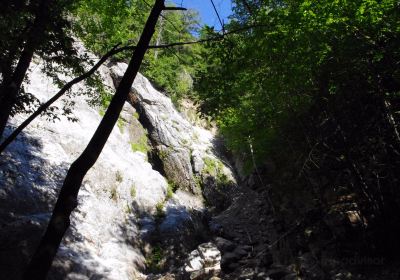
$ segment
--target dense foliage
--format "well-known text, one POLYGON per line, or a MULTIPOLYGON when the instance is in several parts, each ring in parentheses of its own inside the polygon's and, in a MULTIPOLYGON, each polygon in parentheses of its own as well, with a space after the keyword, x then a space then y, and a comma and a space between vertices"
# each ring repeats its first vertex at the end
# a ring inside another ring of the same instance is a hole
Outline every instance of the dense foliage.
MULTIPOLYGON (((326 215, 336 211, 345 215, 353 211, 360 216, 359 227, 374 236, 386 230, 398 234, 400 198, 398 191, 400 163, 399 113, 400 77, 400 27, 399 2, 394 0, 320 1, 236 1, 235 13, 226 31, 242 30, 226 37, 223 42, 209 42, 203 52, 203 57, 207 57, 206 65, 196 83, 199 101, 202 105, 203 111, 215 117, 231 149, 247 157, 248 169, 254 168, 250 147, 254 148, 254 155, 259 166, 269 166, 266 172, 273 181, 273 193, 277 196, 274 200, 282 211, 294 211, 294 216, 319 207, 326 215), (273 160, 273 168, 264 162, 273 160), (284 201, 279 200, 279 193, 284 201)), ((366 242, 368 248, 377 248, 382 245, 370 240, 367 233, 366 242)))
MULTIPOLYGON (((148 2, 141 0, 132 0, 128 1, 122 0, 115 1, 107 0, 83 0, 76 12, 77 20, 76 29, 77 33, 89 49, 100 55, 104 53, 116 44, 136 44, 151 6, 148 2)), ((149 50, 142 66, 142 72, 160 87, 166 90, 173 98, 178 99, 189 93, 192 88, 192 77, 194 73, 194 64, 198 51, 198 46, 181 46, 177 47, 149 50)), ((193 34, 196 30, 197 14, 192 11, 183 12, 165 11, 159 21, 155 36, 152 41, 152 45, 162 45, 172 43, 189 41, 194 39, 193 34)), ((117 59, 124 60, 129 59, 129 52, 118 54, 117 59)))

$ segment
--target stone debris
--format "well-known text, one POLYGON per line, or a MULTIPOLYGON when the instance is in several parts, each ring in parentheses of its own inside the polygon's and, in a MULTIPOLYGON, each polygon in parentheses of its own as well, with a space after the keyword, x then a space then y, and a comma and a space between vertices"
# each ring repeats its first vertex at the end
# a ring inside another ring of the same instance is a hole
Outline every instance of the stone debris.
POLYGON ((221 269, 221 264, 220 266, 221 258, 221 254, 216 245, 212 243, 206 243, 199 245, 197 249, 191 252, 189 256, 183 269, 184 274, 186 279, 195 280, 207 280, 220 275, 221 269))

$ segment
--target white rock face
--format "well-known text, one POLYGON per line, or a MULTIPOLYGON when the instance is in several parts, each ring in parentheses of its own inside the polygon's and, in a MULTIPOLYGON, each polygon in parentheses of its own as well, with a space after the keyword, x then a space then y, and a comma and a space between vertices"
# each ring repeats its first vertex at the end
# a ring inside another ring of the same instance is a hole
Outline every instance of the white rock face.
MULTIPOLYGON (((127 280, 144 278, 145 259, 140 248, 157 229, 165 236, 179 242, 193 243, 194 231, 201 231, 204 206, 198 181, 207 164, 206 159, 219 160, 214 149, 214 137, 212 133, 202 128, 194 126, 177 111, 169 98, 156 90, 146 78, 138 74, 133 86, 134 97, 146 122, 149 135, 162 162, 166 176, 181 188, 166 202, 168 185, 166 179, 158 172, 153 169, 145 154, 132 151, 131 143, 146 132, 135 117, 135 110, 127 102, 121 115, 122 122, 114 128, 98 160, 85 177, 78 199, 79 205, 72 215, 70 228, 64 238, 57 254, 49 279, 94 279, 127 280), (154 216, 156 209, 162 202, 165 210, 165 218, 157 225, 154 216)), ((0 279, 19 279, 45 228, 66 173, 71 164, 83 151, 101 120, 99 109, 88 105, 83 95, 72 97, 75 104, 73 113, 78 122, 68 121, 66 117, 60 116, 60 120, 49 122, 43 117, 37 119, 11 144, 0 158, 0 249, 0 279)), ((40 61, 32 64, 27 90, 43 102, 47 100, 59 90, 40 70, 40 61)), ((118 64, 110 69, 102 66, 101 73, 104 83, 113 88, 113 79, 122 77, 127 64, 118 64)), ((221 260, 208 246, 204 252, 198 247, 203 269, 218 272, 217 262, 212 261, 209 266, 208 260, 221 260)), ((7 134, 27 117, 19 115, 10 120, 7 134)), ((218 167, 228 180, 235 181, 229 168, 222 164, 218 167)), ((73 92, 83 88, 75 86, 73 92)))
MULTIPOLYGON (((91 279, 97 275, 104 279, 134 279, 139 276, 138 270, 144 267, 144 258, 137 245, 140 240, 140 236, 137 221, 138 213, 154 213, 156 204, 164 200, 167 188, 166 180, 148 163, 143 153, 131 151, 129 127, 115 127, 99 159, 86 176, 79 195, 79 206, 73 214, 71 227, 65 237, 59 250, 52 274, 55 279, 57 275, 64 275, 66 279, 91 279)), ((1 268, 4 279, 18 279, 21 268, 29 258, 29 254, 37 242, 49 215, 68 168, 85 147, 101 120, 98 109, 90 107, 81 95, 73 99, 76 103, 74 114, 79 120, 74 123, 61 116, 59 121, 49 122, 42 118, 35 120, 7 150, 0 160, 0 216, 1 228, 0 239, 1 245, 7 244, 8 250, 0 252, 0 264, 9 264, 7 268, 1 268)), ((31 84, 26 88, 43 102, 57 92, 57 88, 40 72, 40 65, 32 65, 30 77, 31 84)), ((124 115, 133 118, 134 109, 127 103, 124 108, 124 115)), ((19 116, 11 119, 10 126, 17 126, 26 116, 19 116)))
MULTIPOLYGON (((215 151, 214 136, 209 130, 193 125, 178 112, 170 99, 155 89, 146 77, 138 73, 132 88, 135 101, 144 117, 148 127, 151 139, 157 146, 157 150, 160 157, 164 164, 164 171, 168 179, 175 183, 176 185, 193 193, 199 195, 200 191, 195 176, 201 174, 204 168, 204 159, 208 158, 214 161, 219 161, 215 151)), ((126 63, 118 63, 111 67, 110 71, 115 80, 120 80, 127 67, 126 63)), ((235 182, 231 169, 221 162, 221 168, 220 172, 230 181, 235 182)))

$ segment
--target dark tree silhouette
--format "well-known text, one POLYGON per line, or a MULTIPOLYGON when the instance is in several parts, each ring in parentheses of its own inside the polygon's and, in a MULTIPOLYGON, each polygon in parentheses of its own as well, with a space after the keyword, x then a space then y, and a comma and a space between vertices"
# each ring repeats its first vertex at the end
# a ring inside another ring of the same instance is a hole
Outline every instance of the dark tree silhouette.
MULTIPOLYGON (((24 90, 24 82, 33 57, 37 55, 42 59, 44 72, 58 83, 62 83, 62 74, 66 74, 72 70, 77 76, 85 73, 84 61, 90 59, 85 55, 80 55, 74 46, 71 17, 66 16, 76 8, 79 1, 61 0, 40 0, 36 1, 20 0, 14 1, 0 1, 0 76, 0 138, 3 134, 8 119, 18 113, 31 113, 34 106, 38 101, 34 96, 24 90)), ((91 77, 87 83, 89 86, 93 81, 91 77)))
POLYGON ((139 41, 130 60, 128 67, 104 116, 88 145, 76 161, 72 163, 62 187, 51 218, 46 231, 24 274, 24 279, 28 280, 41 280, 45 279, 64 235, 70 224, 70 215, 77 205, 77 196, 84 177, 88 171, 94 164, 99 156, 117 120, 129 93, 134 80, 139 70, 142 61, 154 33, 156 24, 162 10, 165 9, 164 0, 156 0, 145 26, 139 41))
POLYGON ((24 48, 21 54, 16 67, 9 79, 5 77, 0 86, 0 137, 2 136, 13 107, 17 99, 17 95, 20 90, 23 81, 32 59, 33 55, 41 41, 49 19, 49 8, 52 1, 50 0, 42 0, 38 8, 36 17, 31 29, 27 36, 24 48))

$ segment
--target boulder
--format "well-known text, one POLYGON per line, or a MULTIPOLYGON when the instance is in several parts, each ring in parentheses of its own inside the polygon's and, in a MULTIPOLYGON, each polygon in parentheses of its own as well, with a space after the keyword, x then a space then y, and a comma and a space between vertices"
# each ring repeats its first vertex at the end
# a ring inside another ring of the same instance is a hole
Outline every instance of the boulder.
POLYGON ((221 254, 217 247, 212 243, 204 243, 199 245, 197 249, 191 252, 189 256, 183 269, 184 279, 197 280, 207 280, 213 277, 219 276, 221 269, 220 263, 221 261, 221 254))
POLYGON ((222 253, 229 252, 234 250, 236 246, 233 242, 228 240, 221 237, 216 237, 214 240, 215 243, 217 247, 222 253))

